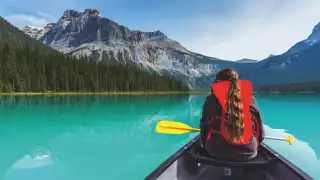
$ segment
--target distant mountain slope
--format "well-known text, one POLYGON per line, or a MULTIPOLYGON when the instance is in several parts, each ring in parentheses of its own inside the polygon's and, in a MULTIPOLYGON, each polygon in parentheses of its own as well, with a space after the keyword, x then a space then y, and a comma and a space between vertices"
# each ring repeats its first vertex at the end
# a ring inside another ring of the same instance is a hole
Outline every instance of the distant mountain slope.
POLYGON ((255 86, 262 86, 269 85, 293 83, 306 82, 319 82, 317 81, 313 81, 320 77, 320 69, 319 71, 320 63, 320 22, 313 30, 311 35, 307 39, 300 42, 295 45, 286 52, 280 55, 270 57, 264 60, 258 62, 256 68, 242 77, 250 79, 254 82, 255 86))
POLYGON ((320 23, 316 25, 312 31, 312 33, 304 40, 297 43, 288 50, 285 54, 290 55, 292 55, 300 52, 311 47, 317 43, 319 43, 320 41, 320 23))
POLYGON ((240 59, 242 60, 238 60, 234 62, 241 63, 254 63, 259 62, 257 60, 247 59, 240 59))

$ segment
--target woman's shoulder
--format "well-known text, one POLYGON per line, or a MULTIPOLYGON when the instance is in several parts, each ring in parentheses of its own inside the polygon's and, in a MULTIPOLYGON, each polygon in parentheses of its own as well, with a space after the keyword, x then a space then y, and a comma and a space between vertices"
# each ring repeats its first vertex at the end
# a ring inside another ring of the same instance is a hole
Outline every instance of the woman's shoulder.
POLYGON ((215 101, 217 100, 217 97, 212 93, 210 93, 210 94, 206 96, 206 100, 210 100, 215 101))
POLYGON ((252 96, 250 105, 257 109, 258 109, 258 105, 256 100, 254 96, 252 96))

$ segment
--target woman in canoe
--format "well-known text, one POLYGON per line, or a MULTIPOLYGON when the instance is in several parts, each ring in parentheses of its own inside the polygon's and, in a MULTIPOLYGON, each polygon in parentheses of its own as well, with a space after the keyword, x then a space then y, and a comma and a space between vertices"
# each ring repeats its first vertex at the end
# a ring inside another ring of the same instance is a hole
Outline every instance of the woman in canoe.
POLYGON ((252 94, 252 86, 251 82, 244 80, 240 80, 237 71, 230 68, 226 68, 217 73, 215 83, 211 85, 211 94, 207 97, 203 106, 202 119, 201 117, 200 124, 201 131, 200 133, 202 146, 208 153, 211 156, 218 159, 230 161, 247 161, 255 157, 256 157, 259 144, 263 141, 264 137, 263 127, 261 117, 255 100, 252 94))

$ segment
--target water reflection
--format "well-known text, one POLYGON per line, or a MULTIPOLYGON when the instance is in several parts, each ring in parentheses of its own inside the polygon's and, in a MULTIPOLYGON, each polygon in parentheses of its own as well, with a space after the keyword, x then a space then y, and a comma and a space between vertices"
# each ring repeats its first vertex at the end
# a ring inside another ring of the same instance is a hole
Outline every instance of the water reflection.
POLYGON ((188 135, 176 136, 171 136, 168 142, 168 136, 159 136, 153 131, 157 120, 168 119, 186 121, 189 109, 188 96, 57 96, 55 97, 2 97, 1 119, 6 119, 0 123, 1 145, 0 153, 2 157, 0 163, 0 176, 10 180, 27 179, 48 179, 47 176, 53 179, 69 180, 94 179, 127 179, 132 176, 136 179, 141 179, 170 154, 185 143, 188 135), (47 155, 37 156, 31 156, 39 148, 48 151, 47 155), (150 162, 143 162, 140 158, 144 158, 151 157, 150 162))

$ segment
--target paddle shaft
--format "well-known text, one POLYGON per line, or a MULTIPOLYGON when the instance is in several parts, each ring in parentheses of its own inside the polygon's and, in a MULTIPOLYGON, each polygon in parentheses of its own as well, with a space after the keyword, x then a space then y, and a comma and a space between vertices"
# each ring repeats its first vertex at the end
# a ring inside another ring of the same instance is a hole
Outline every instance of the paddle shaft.
POLYGON ((186 130, 192 132, 198 132, 201 130, 197 128, 185 128, 175 127, 165 126, 161 126, 162 128, 171 129, 182 130, 186 130))
POLYGON ((279 140, 286 141, 286 139, 284 138, 274 137, 266 136, 263 138, 273 140, 279 140))
MULTIPOLYGON (((198 132, 201 130, 197 128, 183 128, 175 127, 161 126, 164 128, 171 129, 184 130, 188 130, 192 132, 198 132)), ((266 136, 263 138, 273 140, 279 140, 286 141, 286 139, 284 138, 274 137, 266 136)))
MULTIPOLYGON (((171 129, 184 130, 188 130, 192 132, 198 132, 201 130, 197 128, 182 128, 176 127, 162 126, 164 128, 171 129)), ((277 140, 281 140, 286 141, 285 138, 274 137, 268 136, 263 137, 266 139, 277 140)))

